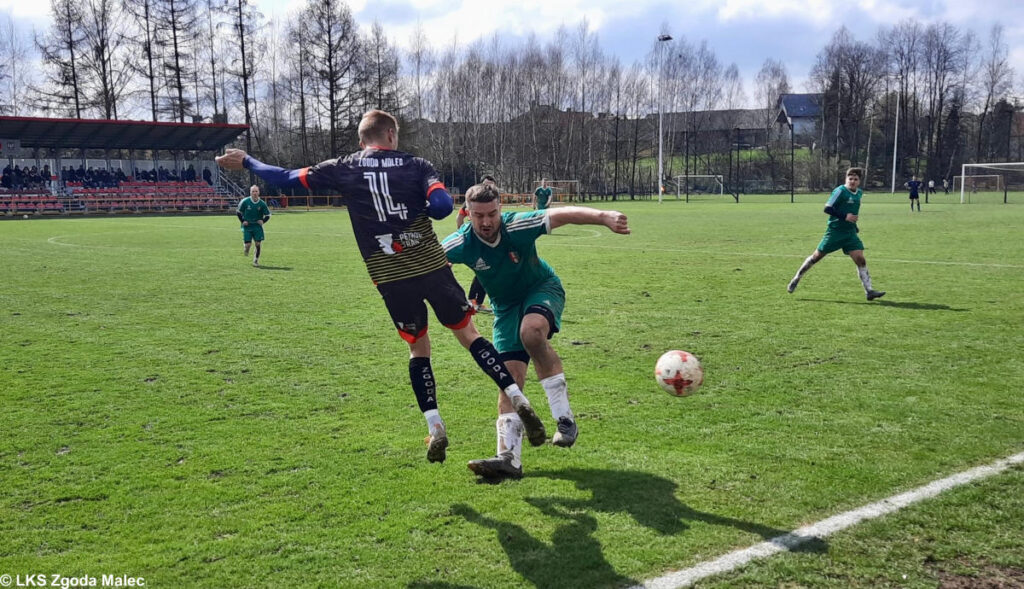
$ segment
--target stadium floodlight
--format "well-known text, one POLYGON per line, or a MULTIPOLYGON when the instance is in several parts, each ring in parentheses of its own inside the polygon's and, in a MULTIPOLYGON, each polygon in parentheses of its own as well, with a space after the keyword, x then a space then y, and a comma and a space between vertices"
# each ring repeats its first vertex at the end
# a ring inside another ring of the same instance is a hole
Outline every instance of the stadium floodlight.
POLYGON ((657 37, 658 55, 659 53, 658 66, 658 96, 657 100, 658 104, 658 176, 657 180, 658 198, 659 203, 662 202, 664 190, 663 181, 663 164, 662 153, 663 149, 662 114, 662 96, 661 85, 662 81, 663 57, 662 42, 671 41, 673 38, 668 34, 662 34, 657 37))

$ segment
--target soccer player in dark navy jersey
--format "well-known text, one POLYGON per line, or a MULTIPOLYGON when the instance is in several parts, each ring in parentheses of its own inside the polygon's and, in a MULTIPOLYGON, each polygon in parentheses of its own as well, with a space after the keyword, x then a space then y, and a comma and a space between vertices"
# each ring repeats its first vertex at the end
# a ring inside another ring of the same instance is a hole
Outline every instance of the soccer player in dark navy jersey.
POLYGON ((920 213, 919 189, 923 183, 917 179, 916 175, 914 175, 911 180, 904 184, 909 190, 910 208, 913 212, 915 201, 917 204, 917 209, 920 213))
POLYGON ((431 349, 427 329, 427 301, 440 322, 453 331, 460 343, 469 350, 480 368, 509 396, 534 445, 544 443, 545 428, 491 343, 479 334, 471 319, 473 311, 461 286, 456 281, 430 221, 450 215, 454 203, 429 161, 397 150, 399 126, 392 115, 375 109, 363 116, 358 129, 361 151, 305 168, 289 170, 261 163, 241 150, 230 149, 216 160, 224 169, 249 169, 268 182, 283 188, 332 189, 343 195, 361 255, 401 337, 410 345, 409 371, 413 389, 429 428, 427 459, 431 462, 444 462, 448 443, 445 426, 439 414, 430 357, 431 349))

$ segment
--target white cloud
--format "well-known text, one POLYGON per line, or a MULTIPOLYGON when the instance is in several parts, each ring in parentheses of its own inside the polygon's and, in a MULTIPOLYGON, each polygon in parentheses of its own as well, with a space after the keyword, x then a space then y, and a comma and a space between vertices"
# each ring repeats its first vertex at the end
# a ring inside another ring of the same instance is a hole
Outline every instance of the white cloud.
POLYGON ((800 22, 810 22, 820 27, 832 23, 835 19, 834 2, 829 0, 774 0, 767 2, 760 0, 726 0, 717 12, 719 19, 726 22, 741 19, 746 20, 789 18, 794 20, 794 26, 800 26, 800 22))
POLYGON ((16 0, 0 0, 0 12, 6 12, 10 14, 15 18, 36 20, 50 17, 50 7, 49 2, 40 1, 16 0))

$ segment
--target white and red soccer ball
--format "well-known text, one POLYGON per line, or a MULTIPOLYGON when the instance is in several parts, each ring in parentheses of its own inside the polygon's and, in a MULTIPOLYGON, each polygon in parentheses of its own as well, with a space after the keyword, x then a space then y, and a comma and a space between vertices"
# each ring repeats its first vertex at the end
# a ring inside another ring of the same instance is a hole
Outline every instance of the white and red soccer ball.
POLYGON ((704 373, 700 362, 697 357, 687 351, 673 350, 665 353, 658 359, 655 368, 655 377, 660 387, 671 395, 682 397, 687 396, 697 391, 704 381, 704 373))

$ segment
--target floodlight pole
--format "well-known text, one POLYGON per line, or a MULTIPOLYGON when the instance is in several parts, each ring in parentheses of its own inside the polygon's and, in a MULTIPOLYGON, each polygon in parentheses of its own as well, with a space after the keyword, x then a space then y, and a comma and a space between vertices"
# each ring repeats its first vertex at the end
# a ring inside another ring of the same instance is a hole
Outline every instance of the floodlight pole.
POLYGON ((790 183, 791 191, 791 204, 795 202, 795 167, 794 162, 795 158, 794 141, 794 124, 791 117, 787 116, 790 132, 791 162, 791 179, 790 183))
POLYGON ((661 93, 663 58, 662 42, 673 40, 671 36, 667 34, 662 34, 657 37, 658 57, 658 80, 657 91, 658 95, 657 99, 658 107, 658 176, 657 180, 658 198, 659 203, 662 203, 664 189, 662 184, 663 172, 663 163, 662 156, 663 144, 662 121, 663 116, 661 102, 661 93))
POLYGON ((900 99, 901 90, 897 86, 897 96, 896 111, 894 135, 893 156, 891 184, 891 194, 895 194, 896 167, 897 165, 898 130, 899 131, 900 99))

